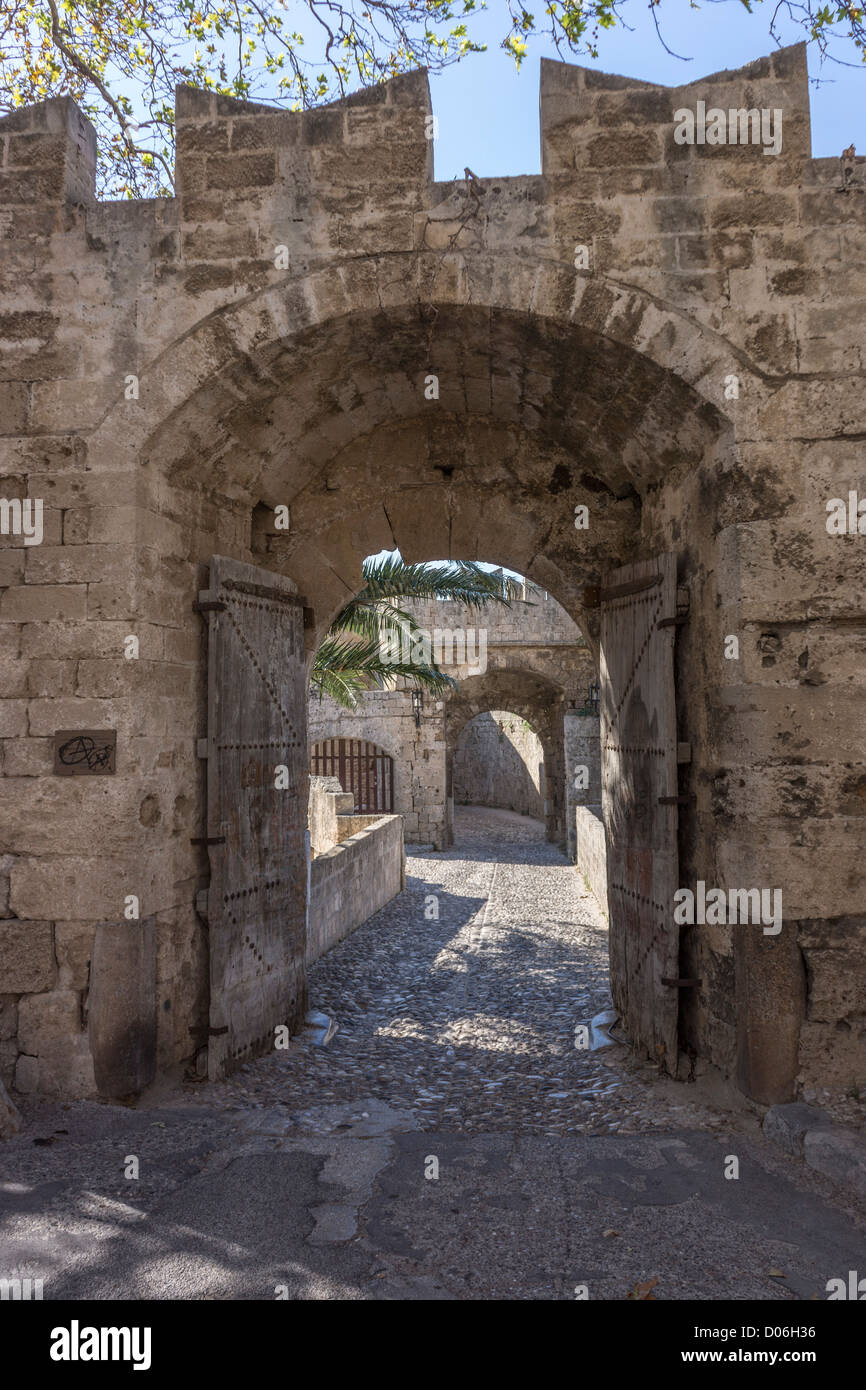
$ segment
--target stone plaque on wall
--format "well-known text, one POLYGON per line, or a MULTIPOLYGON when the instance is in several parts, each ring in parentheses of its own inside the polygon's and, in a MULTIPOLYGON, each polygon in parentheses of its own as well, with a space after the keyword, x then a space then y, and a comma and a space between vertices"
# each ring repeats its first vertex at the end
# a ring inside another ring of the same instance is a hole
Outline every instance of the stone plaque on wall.
POLYGON ((54 736, 54 773, 67 776, 84 775, 110 775, 116 772, 116 730, 91 730, 58 730, 54 736))

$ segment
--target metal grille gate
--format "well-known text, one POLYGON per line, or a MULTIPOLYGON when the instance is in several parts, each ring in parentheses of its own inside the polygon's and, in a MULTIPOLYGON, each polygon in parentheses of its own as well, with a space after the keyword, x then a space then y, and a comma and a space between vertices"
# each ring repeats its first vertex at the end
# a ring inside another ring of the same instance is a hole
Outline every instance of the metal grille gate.
POLYGON ((337 738, 320 741, 313 747, 310 770, 312 775, 337 777, 344 791, 353 793, 358 813, 365 814, 380 812, 384 814, 394 812, 394 780, 393 759, 375 744, 356 739, 337 738))

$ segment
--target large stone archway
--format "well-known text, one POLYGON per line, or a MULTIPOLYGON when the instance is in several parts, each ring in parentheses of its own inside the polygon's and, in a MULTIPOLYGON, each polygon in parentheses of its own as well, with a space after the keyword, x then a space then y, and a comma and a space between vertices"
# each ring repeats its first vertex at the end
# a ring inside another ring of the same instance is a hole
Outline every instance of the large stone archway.
POLYGON ((719 105, 784 107, 786 140, 778 160, 747 146, 712 152, 674 145, 672 113, 695 95, 545 63, 542 75, 542 176, 484 180, 482 191, 431 182, 427 81, 419 73, 330 109, 299 116, 180 89, 178 96, 178 197, 163 204, 97 205, 92 196, 93 132, 70 101, 52 101, 0 121, 8 140, 3 182, 10 310, 3 318, 6 492, 44 500, 44 544, 6 550, 0 622, 11 660, 4 704, 11 914, 2 924, 17 1022, 6 1066, 26 1089, 86 1093, 94 1088, 85 1014, 95 926, 123 922, 123 904, 134 896, 154 945, 128 952, 128 991, 156 1013, 159 1065, 185 1058, 205 1008, 205 936, 193 904, 207 874, 197 742, 204 732, 203 631, 192 606, 215 553, 281 572, 306 598, 309 650, 358 580, 364 554, 397 544, 407 559, 494 557, 553 591, 593 643, 599 634, 585 594, 609 568, 663 551, 675 552, 691 612, 677 642, 678 734, 691 745, 680 834, 682 882, 784 885, 785 931, 773 940, 735 929, 696 926, 684 934, 681 974, 702 981, 682 1007, 682 1037, 759 1099, 788 1098, 800 1077, 861 1067, 866 1046, 858 993, 866 980, 861 863, 863 676, 847 645, 866 611, 858 537, 828 537, 824 502, 863 486, 862 307, 858 251, 864 222, 862 186, 841 190, 834 161, 810 160, 805 49, 795 48, 699 84, 719 105), (111 779, 54 778, 52 736, 70 727, 117 730, 117 772, 111 779), (724 657, 729 634, 739 637, 737 661, 724 657))

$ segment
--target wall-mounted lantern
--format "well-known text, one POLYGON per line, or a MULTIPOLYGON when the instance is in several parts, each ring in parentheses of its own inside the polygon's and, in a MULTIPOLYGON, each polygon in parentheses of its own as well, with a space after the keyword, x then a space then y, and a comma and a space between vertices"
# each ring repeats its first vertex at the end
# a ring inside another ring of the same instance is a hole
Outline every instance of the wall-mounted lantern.
POLYGON ((593 714, 599 714, 599 696, 600 690, 599 683, 594 681, 590 684, 588 694, 588 707, 593 714))
POLYGON ((423 691, 419 690, 412 690, 411 695, 412 710, 415 722, 416 728, 420 728, 421 716, 423 708, 423 691))

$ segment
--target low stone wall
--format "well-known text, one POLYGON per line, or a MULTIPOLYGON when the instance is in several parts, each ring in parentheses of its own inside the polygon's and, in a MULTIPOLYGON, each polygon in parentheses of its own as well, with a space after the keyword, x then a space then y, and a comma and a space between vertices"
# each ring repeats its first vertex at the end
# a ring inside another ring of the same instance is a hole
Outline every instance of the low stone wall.
POLYGON ((578 806, 574 807, 576 852, 575 857, 576 868, 585 878, 604 913, 608 914, 606 855, 606 846, 601 804, 578 806))
MULTIPOLYGON (((313 858, 334 846, 354 830, 344 830, 346 821, 354 820, 354 798, 352 794, 344 792, 338 779, 334 777, 311 777, 308 808, 308 822, 313 858)), ((353 829, 359 828, 356 824, 353 829)))
POLYGON ((342 813, 337 817, 336 828, 336 837, 335 844, 339 845, 358 832, 381 821, 384 817, 379 813, 362 814, 354 812, 350 814, 342 813))
POLYGON ((308 966, 386 904, 405 886, 405 864, 402 817, 398 815, 340 817, 342 833, 343 822, 363 823, 338 844, 315 857, 311 864, 310 893, 306 958, 308 966))

